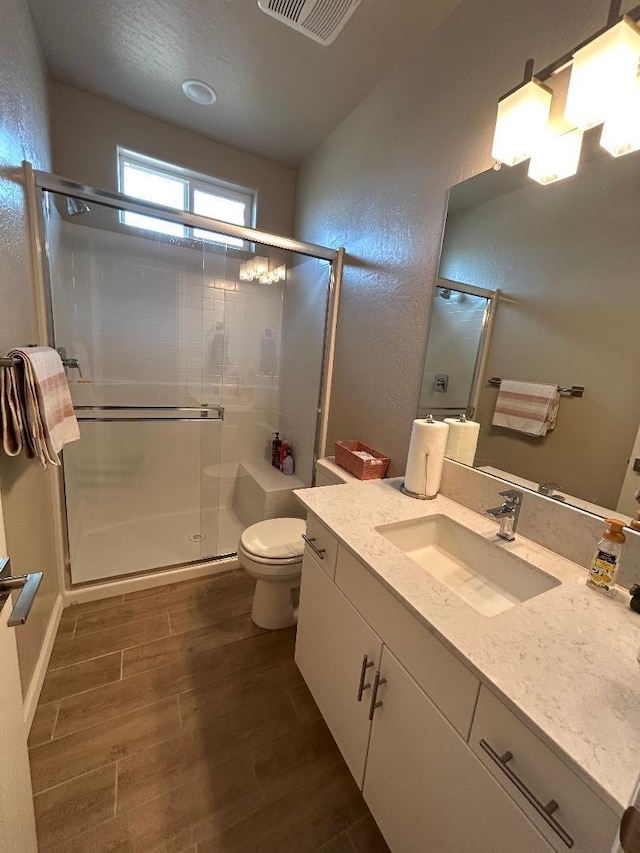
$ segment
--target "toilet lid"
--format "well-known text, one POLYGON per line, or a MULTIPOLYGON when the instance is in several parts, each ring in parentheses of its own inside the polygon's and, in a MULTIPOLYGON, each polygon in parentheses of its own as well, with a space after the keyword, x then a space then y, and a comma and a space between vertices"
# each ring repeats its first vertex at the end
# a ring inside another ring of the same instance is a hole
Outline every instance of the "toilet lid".
POLYGON ((282 559, 302 556, 304 543, 302 536, 306 528, 305 520, 289 518, 276 518, 259 522, 249 527, 242 533, 240 541, 244 549, 249 553, 263 558, 282 559))

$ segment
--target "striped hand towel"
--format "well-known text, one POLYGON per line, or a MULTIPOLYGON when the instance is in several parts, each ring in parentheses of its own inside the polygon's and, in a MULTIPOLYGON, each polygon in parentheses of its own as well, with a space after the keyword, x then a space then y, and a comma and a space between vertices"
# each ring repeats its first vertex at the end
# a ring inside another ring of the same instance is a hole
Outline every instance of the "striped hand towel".
POLYGON ((492 424, 534 436, 544 436, 555 427, 560 396, 557 385, 531 383, 512 380, 502 380, 495 407, 492 424))
POLYGON ((53 349, 46 347, 13 348, 7 355, 18 359, 22 364, 3 369, 2 394, 1 410, 3 422, 3 443, 8 453, 15 456, 24 447, 28 456, 38 458, 43 465, 60 465, 58 454, 64 445, 80 438, 79 430, 63 366, 59 354, 53 349))

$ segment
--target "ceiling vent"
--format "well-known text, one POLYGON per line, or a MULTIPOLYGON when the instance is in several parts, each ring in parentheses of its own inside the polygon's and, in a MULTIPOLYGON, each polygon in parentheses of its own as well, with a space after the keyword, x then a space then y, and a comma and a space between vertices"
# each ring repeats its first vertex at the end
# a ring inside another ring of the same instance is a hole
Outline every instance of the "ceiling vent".
POLYGON ((360 4, 362 0, 258 0, 258 6, 267 14, 317 42, 324 45, 330 45, 336 39, 360 4))

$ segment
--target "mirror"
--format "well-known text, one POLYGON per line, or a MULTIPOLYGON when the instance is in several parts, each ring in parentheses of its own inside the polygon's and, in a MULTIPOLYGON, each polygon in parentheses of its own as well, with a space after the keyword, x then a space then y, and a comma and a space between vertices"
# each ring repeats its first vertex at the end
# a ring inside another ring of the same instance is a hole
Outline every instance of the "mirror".
POLYGON ((417 416, 424 417, 429 409, 439 419, 464 411, 480 424, 474 466, 603 516, 615 514, 628 520, 640 508, 633 496, 640 487, 640 275, 637 244, 640 219, 640 152, 615 159, 598 147, 599 132, 586 134, 581 166, 576 176, 544 187, 527 178, 527 164, 487 171, 451 189, 417 416), (505 380, 547 384, 561 388, 555 425, 538 436, 493 423, 497 409, 505 411, 505 380), (467 301, 474 293, 484 297, 485 311, 467 301))

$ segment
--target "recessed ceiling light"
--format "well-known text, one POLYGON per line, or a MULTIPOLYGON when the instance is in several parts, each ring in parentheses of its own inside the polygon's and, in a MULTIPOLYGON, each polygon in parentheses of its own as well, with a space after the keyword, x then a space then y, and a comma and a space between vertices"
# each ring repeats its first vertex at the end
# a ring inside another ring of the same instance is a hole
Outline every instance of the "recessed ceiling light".
POLYGON ((202 81, 194 79, 187 79, 182 84, 182 92, 192 101, 203 106, 215 104, 217 96, 214 90, 206 83, 202 81))

